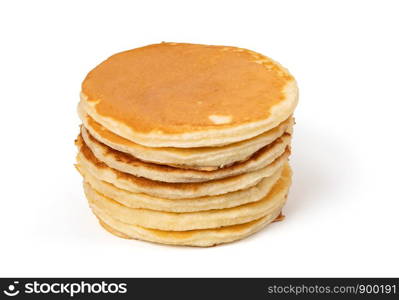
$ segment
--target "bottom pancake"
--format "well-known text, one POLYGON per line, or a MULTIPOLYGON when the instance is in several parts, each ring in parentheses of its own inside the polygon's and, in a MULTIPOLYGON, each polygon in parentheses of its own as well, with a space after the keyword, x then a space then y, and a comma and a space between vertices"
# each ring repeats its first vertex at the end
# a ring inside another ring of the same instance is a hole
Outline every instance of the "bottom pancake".
POLYGON ((128 224, 115 220, 108 215, 102 212, 92 208, 95 215, 96 215, 104 229, 121 238, 134 239, 163 244, 187 246, 207 247, 239 240, 256 233, 270 223, 279 218, 281 211, 277 210, 259 219, 243 224, 212 229, 208 229, 184 231, 166 231, 154 229, 150 229, 135 225, 128 224))

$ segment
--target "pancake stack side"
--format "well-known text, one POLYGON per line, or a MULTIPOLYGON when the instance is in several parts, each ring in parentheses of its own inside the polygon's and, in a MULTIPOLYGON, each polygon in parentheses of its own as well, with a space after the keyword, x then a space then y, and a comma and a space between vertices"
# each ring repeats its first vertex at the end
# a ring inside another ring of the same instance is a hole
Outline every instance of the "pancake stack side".
POLYGON ((258 232, 267 225, 283 218, 282 210, 287 200, 292 174, 289 162, 294 121, 293 114, 299 97, 295 80, 288 71, 272 59, 252 51, 235 47, 177 43, 160 43, 130 50, 113 55, 93 69, 83 81, 78 111, 82 123, 75 143, 78 149, 76 168, 82 176, 84 192, 90 207, 102 227, 115 236, 163 244, 206 247, 239 240, 258 232))

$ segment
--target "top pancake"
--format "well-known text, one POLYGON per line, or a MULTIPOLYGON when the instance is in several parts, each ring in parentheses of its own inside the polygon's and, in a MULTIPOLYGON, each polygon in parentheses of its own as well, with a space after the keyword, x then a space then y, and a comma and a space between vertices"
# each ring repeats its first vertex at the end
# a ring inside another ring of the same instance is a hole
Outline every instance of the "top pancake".
POLYGON ((276 126, 291 115, 297 103, 297 88, 294 78, 279 64, 264 56, 248 50, 233 47, 170 43, 160 43, 119 53, 111 57, 92 70, 85 79, 82 85, 82 107, 96 121, 112 132, 136 143, 151 147, 179 147, 183 148, 224 145, 251 138, 276 126))

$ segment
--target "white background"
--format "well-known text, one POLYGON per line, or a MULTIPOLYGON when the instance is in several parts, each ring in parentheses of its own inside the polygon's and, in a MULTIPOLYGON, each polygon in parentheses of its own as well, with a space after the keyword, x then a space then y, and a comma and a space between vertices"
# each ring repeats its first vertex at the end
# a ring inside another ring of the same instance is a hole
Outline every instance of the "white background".
POLYGON ((398 118, 399 22, 397 1, 147 1, 2 1, 0 5, 1 172, 0 217, 0 276, 399 276, 398 118), (82 192, 81 178, 73 166, 76 152, 73 141, 78 133, 79 122, 76 111, 81 81, 94 66, 116 52, 162 41, 232 45, 251 49, 265 54, 284 64, 297 78, 300 89, 300 102, 297 109, 292 161, 295 177, 285 212, 286 219, 241 242, 206 249, 170 247, 116 238, 103 230, 90 212, 82 192))

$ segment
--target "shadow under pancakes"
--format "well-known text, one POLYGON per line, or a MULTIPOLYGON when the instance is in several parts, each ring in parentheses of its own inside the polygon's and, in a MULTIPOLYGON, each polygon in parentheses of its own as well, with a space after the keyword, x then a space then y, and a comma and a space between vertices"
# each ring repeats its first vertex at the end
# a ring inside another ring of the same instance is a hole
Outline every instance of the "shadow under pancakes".
POLYGON ((286 206, 283 211, 289 218, 297 214, 302 214, 307 208, 322 206, 326 209, 331 205, 345 205, 345 203, 339 203, 340 199, 346 199, 340 195, 355 187, 354 179, 352 174, 354 169, 358 167, 355 153, 351 151, 350 143, 347 143, 348 136, 339 136, 335 133, 328 132, 305 123, 301 124, 298 122, 294 129, 292 152, 290 160, 293 170, 293 181, 286 206), (334 197, 334 203, 330 203, 332 194, 334 197), (349 144, 349 148, 344 146, 349 144))

